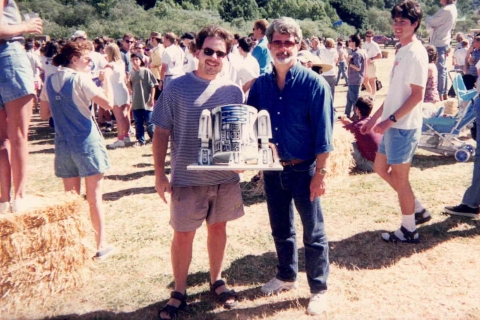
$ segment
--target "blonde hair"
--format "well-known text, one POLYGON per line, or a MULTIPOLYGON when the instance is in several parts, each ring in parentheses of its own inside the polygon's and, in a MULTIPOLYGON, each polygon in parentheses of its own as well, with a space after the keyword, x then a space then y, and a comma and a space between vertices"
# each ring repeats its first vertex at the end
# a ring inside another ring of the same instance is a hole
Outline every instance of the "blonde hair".
POLYGON ((107 45, 105 49, 105 54, 106 52, 108 62, 113 62, 119 61, 122 59, 119 47, 114 43, 111 43, 107 45))
POLYGON ((331 48, 335 47, 335 40, 334 42, 333 38, 327 38, 325 41, 325 47, 327 48, 331 48))

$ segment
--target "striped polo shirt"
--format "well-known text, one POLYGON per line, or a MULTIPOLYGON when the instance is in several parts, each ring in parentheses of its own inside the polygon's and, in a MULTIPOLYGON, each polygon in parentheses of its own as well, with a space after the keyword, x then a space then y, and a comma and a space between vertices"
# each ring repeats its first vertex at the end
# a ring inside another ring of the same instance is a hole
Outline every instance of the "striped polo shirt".
POLYGON ((239 181, 239 175, 232 171, 186 171, 188 165, 197 163, 201 142, 198 137, 199 119, 203 109, 211 110, 216 107, 231 104, 241 104, 244 100, 243 92, 235 83, 224 77, 213 80, 206 80, 198 77, 192 72, 172 80, 166 87, 155 105, 151 121, 154 125, 171 131, 170 143, 171 149, 171 185, 179 187, 188 186, 206 186, 239 181))

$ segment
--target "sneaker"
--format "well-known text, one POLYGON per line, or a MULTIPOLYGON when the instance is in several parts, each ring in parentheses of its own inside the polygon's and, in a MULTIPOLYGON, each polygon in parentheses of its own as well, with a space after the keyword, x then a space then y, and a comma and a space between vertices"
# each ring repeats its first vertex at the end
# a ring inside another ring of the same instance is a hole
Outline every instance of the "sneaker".
POLYGON ((143 143, 139 141, 137 141, 132 145, 135 147, 140 147, 145 146, 146 143, 143 143))
POLYGON ((9 213, 10 211, 10 204, 7 200, 7 202, 0 202, 0 214, 3 213, 9 213))
POLYGON ((453 206, 446 206, 445 208, 445 212, 449 214, 454 215, 469 217, 476 218, 480 216, 479 207, 474 208, 464 204, 459 204, 461 205, 453 206))
POLYGON ((103 249, 98 251, 93 258, 95 260, 105 260, 108 256, 112 255, 115 251, 115 247, 111 245, 108 245, 107 247, 103 249))
POLYGON ((267 295, 276 294, 280 293, 280 292, 298 288, 298 281, 288 282, 280 280, 275 277, 269 281, 269 282, 262 286, 261 291, 263 293, 267 295))
POLYGON ((125 144, 127 144, 131 143, 131 140, 129 136, 124 137, 124 140, 123 140, 125 144))
POLYGON ((12 212, 15 213, 25 211, 29 208, 29 204, 27 200, 24 198, 16 198, 18 199, 14 199, 12 203, 12 212))
POLYGON ((107 145, 108 150, 109 149, 124 148, 125 146, 125 142, 122 140, 118 140, 113 143, 109 145, 107 145))
POLYGON ((428 222, 430 219, 431 221, 431 215, 428 210, 427 211, 424 207, 423 209, 417 212, 415 212, 415 221, 416 225, 422 224, 428 222))
POLYGON ((316 293, 311 295, 307 309, 307 314, 312 315, 321 315, 321 314, 326 312, 327 310, 327 302, 326 291, 321 291, 323 292, 316 293))

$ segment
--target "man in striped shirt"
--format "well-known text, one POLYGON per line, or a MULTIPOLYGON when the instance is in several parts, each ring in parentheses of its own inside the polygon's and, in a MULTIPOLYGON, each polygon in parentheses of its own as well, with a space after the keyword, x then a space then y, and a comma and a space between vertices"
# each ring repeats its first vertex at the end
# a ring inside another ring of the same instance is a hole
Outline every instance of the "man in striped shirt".
POLYGON ((244 215, 238 174, 232 171, 187 171, 186 166, 196 162, 200 144, 198 137, 199 119, 203 109, 211 110, 216 107, 228 104, 241 104, 244 99, 243 92, 235 83, 219 76, 226 56, 230 51, 233 37, 229 32, 217 26, 207 26, 199 33, 196 40, 197 46, 196 56, 199 61, 198 70, 171 80, 166 86, 154 108, 152 123, 156 126, 153 141, 153 150, 157 193, 166 204, 165 192, 171 193, 170 224, 174 230, 171 251, 173 272, 175 280, 175 288, 168 303, 160 312, 160 319, 170 319, 175 318, 179 308, 185 307, 187 277, 192 255, 192 245, 196 230, 206 221, 208 233, 207 245, 210 264, 210 278, 212 291, 225 308, 231 308, 237 305, 237 295, 233 290, 229 290, 221 278, 221 273, 226 244, 226 223, 244 215), (169 181, 165 173, 165 161, 169 137, 171 144, 171 180, 169 181))

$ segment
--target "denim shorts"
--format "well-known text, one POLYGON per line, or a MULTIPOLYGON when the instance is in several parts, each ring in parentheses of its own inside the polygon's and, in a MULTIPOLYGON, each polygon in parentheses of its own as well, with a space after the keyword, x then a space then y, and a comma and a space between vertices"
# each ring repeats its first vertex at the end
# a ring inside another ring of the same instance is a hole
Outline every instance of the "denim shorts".
POLYGON ((32 68, 25 51, 20 42, 8 42, 5 44, 0 45, 0 108, 4 108, 6 103, 7 103, 25 96, 35 93, 34 86, 34 78, 32 68))
POLYGON ((55 140, 55 176, 62 178, 85 177, 103 173, 110 168, 110 164, 105 146, 102 140, 91 142, 77 149, 71 148, 70 144, 63 140, 55 140))
POLYGON ((421 128, 408 130, 405 129, 389 128, 384 134, 378 149, 378 152, 386 155, 387 163, 391 165, 398 164, 410 163, 412 160, 418 144, 421 134, 421 128))

